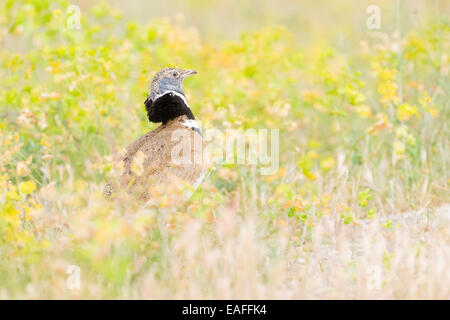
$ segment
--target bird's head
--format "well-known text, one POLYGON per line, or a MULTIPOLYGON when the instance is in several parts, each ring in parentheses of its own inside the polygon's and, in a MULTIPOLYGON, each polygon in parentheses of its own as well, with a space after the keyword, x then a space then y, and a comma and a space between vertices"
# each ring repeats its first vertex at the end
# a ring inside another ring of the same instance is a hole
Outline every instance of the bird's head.
POLYGON ((195 119, 189 107, 185 98, 182 86, 185 78, 197 73, 195 70, 186 70, 175 68, 164 68, 155 74, 152 81, 149 94, 144 103, 147 111, 147 115, 150 122, 161 122, 164 124, 168 121, 182 115, 186 115, 190 119, 195 119))
POLYGON ((184 97, 183 87, 182 87, 184 79, 188 77, 197 73, 196 71, 192 70, 187 70, 175 68, 164 68, 155 74, 152 81, 150 91, 149 98, 154 101, 156 97, 163 95, 168 92, 172 91, 183 95, 184 97))

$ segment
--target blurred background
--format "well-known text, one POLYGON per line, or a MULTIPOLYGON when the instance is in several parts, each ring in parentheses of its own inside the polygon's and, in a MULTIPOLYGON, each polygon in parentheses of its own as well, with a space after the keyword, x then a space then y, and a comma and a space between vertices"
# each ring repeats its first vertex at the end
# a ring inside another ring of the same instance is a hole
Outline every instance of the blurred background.
MULTIPOLYGON (((306 44, 310 44, 320 39, 327 41, 339 41, 338 37, 342 37, 351 44, 356 40, 367 36, 366 20, 368 16, 366 9, 371 5, 376 5, 380 7, 382 12, 381 31, 391 33, 398 29, 400 18, 403 31, 424 25, 430 17, 433 18, 438 13, 445 16, 449 14, 450 2, 441 0, 415 0, 407 1, 385 0, 373 1, 367 0, 357 1, 347 0, 335 1, 319 0, 314 2, 298 0, 281 0, 277 1, 263 0, 222 1, 218 0, 177 0, 168 2, 129 0, 112 0, 108 3, 119 8, 126 17, 145 23, 155 18, 162 17, 183 21, 185 25, 195 27, 203 38, 237 39, 244 32, 257 30, 268 25, 282 25, 288 28, 295 36, 296 40, 306 44), (401 6, 401 10, 397 10, 397 6, 401 6)), ((83 9, 90 9, 97 1, 73 1, 83 9)))
POLYGON ((0 0, 0 299, 40 298, 225 299, 450 299, 450 180, 449 103, 450 1, 437 0, 317 1, 258 0, 222 1, 136 1, 0 0), (186 202, 170 196, 182 194, 179 189, 155 190, 152 204, 144 208, 129 194, 118 194, 107 200, 102 191, 106 181, 122 173, 112 159, 129 144, 158 125, 148 122, 143 105, 154 73, 167 65, 197 70, 199 74, 186 80, 183 88, 194 114, 205 130, 279 130, 279 169, 272 175, 257 174, 262 165, 214 163, 203 183, 186 202), (366 25, 373 12, 366 12, 374 4, 380 11, 380 29, 373 30, 366 25))

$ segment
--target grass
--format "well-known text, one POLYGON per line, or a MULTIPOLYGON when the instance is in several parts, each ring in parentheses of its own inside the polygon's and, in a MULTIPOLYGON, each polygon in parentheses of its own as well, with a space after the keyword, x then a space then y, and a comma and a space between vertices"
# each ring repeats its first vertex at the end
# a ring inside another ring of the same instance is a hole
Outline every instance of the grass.
POLYGON ((448 299, 450 295, 449 196, 448 61, 449 19, 429 19, 426 24, 391 34, 369 30, 359 46, 345 48, 318 39, 306 47, 287 27, 266 26, 233 40, 202 38, 196 30, 162 18, 143 24, 125 19, 119 10, 100 3, 81 15, 81 30, 67 28, 66 1, 5 1, 0 14, 0 78, 0 299, 38 298, 238 299, 368 299, 448 299), (199 74, 184 83, 188 101, 205 129, 280 129, 280 167, 274 175, 260 175, 261 165, 213 164, 206 179, 187 202, 178 200, 179 187, 155 191, 155 201, 145 209, 125 194, 107 201, 101 192, 107 178, 117 172, 111 156, 156 125, 148 124, 143 105, 153 73, 166 65, 198 70, 199 74), (80 288, 71 287, 73 265, 80 273, 80 288))

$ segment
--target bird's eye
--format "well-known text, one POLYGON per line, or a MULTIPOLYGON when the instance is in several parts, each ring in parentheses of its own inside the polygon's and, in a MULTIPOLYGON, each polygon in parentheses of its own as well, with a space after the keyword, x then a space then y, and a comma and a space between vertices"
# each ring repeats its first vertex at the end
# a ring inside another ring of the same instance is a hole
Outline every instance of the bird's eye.
POLYGON ((174 72, 172 73, 173 77, 177 77, 178 75, 178 73, 176 72, 174 72))

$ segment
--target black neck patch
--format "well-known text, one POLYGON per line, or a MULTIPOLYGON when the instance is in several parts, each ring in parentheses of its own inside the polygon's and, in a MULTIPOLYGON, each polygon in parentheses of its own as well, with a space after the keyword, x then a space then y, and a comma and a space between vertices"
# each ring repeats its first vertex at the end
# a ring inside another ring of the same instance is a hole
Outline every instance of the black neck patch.
POLYGON ((195 120, 195 118, 190 108, 186 105, 185 100, 178 95, 171 92, 169 92, 159 97, 154 101, 148 97, 144 103, 146 108, 148 118, 150 122, 166 124, 168 121, 183 115, 186 115, 188 119, 195 120))

